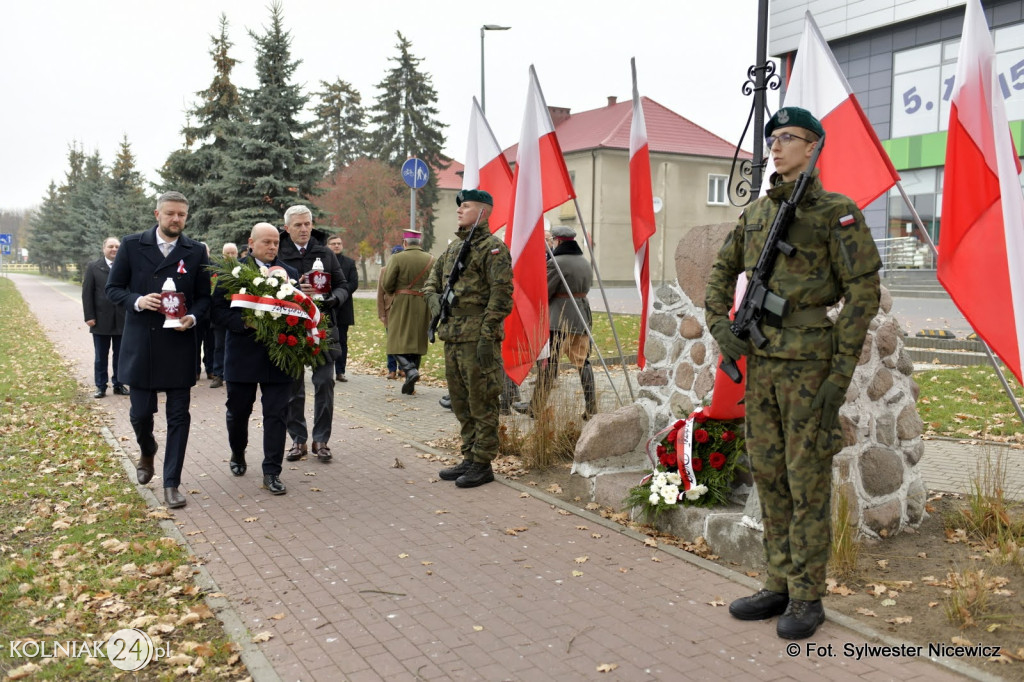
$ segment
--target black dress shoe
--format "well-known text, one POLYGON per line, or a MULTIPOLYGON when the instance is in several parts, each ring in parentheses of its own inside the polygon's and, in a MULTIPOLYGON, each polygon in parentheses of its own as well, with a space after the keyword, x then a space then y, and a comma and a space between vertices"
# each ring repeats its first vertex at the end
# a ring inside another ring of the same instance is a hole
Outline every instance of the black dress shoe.
POLYGON ((97 388, 93 395, 93 398, 101 398, 105 397, 106 393, 106 389, 104 388, 97 388))
POLYGON ((741 620, 764 620, 783 614, 789 603, 789 598, 788 594, 762 589, 753 595, 735 600, 729 605, 729 611, 732 616, 741 620))
POLYGON ((218 388, 223 386, 224 382, 222 377, 218 376, 214 376, 211 381, 210 388, 218 388))
POLYGON ((118 395, 126 396, 130 394, 128 387, 122 384, 123 385, 117 385, 113 387, 113 394, 118 395))
POLYGON ((154 474, 154 455, 141 455, 137 467, 137 480, 139 484, 144 485, 150 482, 154 474))
POLYGON ((232 453, 229 463, 229 467, 232 474, 239 477, 245 475, 247 468, 247 462, 246 464, 244 453, 238 454, 232 453))
POLYGON ((338 373, 336 376, 336 382, 348 382, 348 380, 345 374, 343 373, 338 373))
POLYGON ((494 475, 490 463, 485 463, 473 462, 467 471, 455 481, 456 486, 462 488, 476 487, 494 481, 494 475))
POLYGON ((170 509, 180 508, 186 506, 187 502, 186 498, 180 493, 177 487, 164 487, 164 498, 166 506, 170 509))
POLYGON ((412 395, 415 389, 415 385, 419 378, 419 373, 417 369, 409 369, 406 374, 406 378, 401 388, 401 393, 408 395, 412 395))
POLYGON ((263 476, 263 483, 262 487, 274 495, 282 495, 286 493, 286 488, 277 475, 272 475, 268 474, 263 476))
POLYGON ((307 445, 304 443, 293 443, 292 447, 288 451, 285 458, 288 461, 298 461, 307 455, 307 445))
POLYGON ((454 466, 440 470, 438 474, 440 479, 447 481, 454 481, 464 474, 468 472, 472 464, 471 460, 467 459, 463 459, 460 463, 454 466))
POLYGON ((781 638, 794 640, 799 639, 805 639, 811 637, 819 626, 824 622, 825 616, 821 600, 809 601, 792 599, 777 623, 777 635, 781 638))

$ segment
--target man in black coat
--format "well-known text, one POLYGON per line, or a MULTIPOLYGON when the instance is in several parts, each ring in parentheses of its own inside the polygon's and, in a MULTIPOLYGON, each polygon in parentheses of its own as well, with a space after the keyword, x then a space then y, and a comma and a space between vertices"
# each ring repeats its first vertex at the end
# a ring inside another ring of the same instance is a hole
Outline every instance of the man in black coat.
POLYGON ((94 380, 96 388, 93 398, 103 398, 106 394, 108 375, 108 356, 113 348, 112 367, 112 385, 114 395, 128 395, 130 390, 118 379, 118 366, 122 334, 124 327, 125 313, 124 306, 111 303, 106 297, 105 288, 110 269, 120 245, 120 241, 114 237, 108 237, 103 244, 103 257, 89 264, 84 273, 82 285, 82 299, 85 322, 92 336, 94 344, 94 380))
MULTIPOLYGON (((293 379, 270 361, 266 346, 257 340, 255 331, 244 324, 241 308, 232 308, 223 288, 218 285, 214 293, 214 323, 226 329, 224 368, 224 378, 227 387, 226 422, 231 453, 229 468, 234 476, 243 476, 247 469, 245 453, 248 442, 248 423, 255 401, 257 385, 260 389, 263 419, 263 488, 275 495, 286 494, 286 487, 280 480, 286 435, 286 417, 293 379)), ((278 228, 268 223, 259 223, 252 228, 248 242, 250 255, 240 261, 245 262, 253 258, 259 266, 283 266, 290 278, 297 280, 299 273, 277 258, 279 243, 278 228)))
POLYGON ((349 293, 349 297, 336 311, 331 320, 338 326, 340 351, 335 360, 335 379, 339 382, 347 382, 346 369, 348 350, 348 328, 355 323, 353 297, 359 285, 358 274, 355 260, 343 254, 343 240, 339 233, 328 238, 327 245, 337 258, 346 281, 345 287, 349 293))
MULTIPOLYGON (((312 214, 308 206, 296 205, 287 209, 284 215, 285 229, 281 231, 278 258, 299 273, 301 288, 305 293, 313 295, 307 276, 318 258, 331 277, 331 292, 321 301, 317 302, 319 309, 331 317, 331 347, 326 363, 313 370, 311 378, 314 389, 314 420, 312 434, 312 452, 322 462, 329 462, 332 457, 328 444, 332 430, 335 382, 333 361, 337 352, 337 330, 333 321, 340 308, 350 297, 345 277, 334 254, 325 245, 326 234, 313 228, 312 214)), ((293 382, 288 414, 288 432, 292 440, 292 445, 286 456, 287 461, 297 461, 307 454, 308 430, 304 414, 305 379, 304 374, 293 382)))
POLYGON ((158 391, 166 393, 167 435, 163 473, 164 499, 169 508, 183 507, 188 502, 178 490, 190 428, 190 388, 195 385, 196 321, 208 317, 211 300, 211 288, 206 249, 183 234, 189 207, 186 196, 172 191, 159 195, 154 213, 158 223, 154 228, 124 237, 113 264, 106 285, 107 298, 126 309, 126 317, 119 366, 119 378, 131 386, 130 418, 141 452, 137 470, 138 483, 145 484, 152 479, 157 443, 153 434, 158 391), (170 280, 177 292, 184 295, 186 314, 175 328, 164 328, 165 316, 161 309, 161 289, 170 280))

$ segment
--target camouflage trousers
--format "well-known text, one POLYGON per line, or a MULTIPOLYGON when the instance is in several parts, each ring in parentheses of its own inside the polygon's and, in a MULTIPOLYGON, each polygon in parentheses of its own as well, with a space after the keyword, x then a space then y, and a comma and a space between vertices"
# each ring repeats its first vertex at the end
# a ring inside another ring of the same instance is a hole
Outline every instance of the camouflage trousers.
POLYGON ((830 372, 830 360, 787 360, 748 356, 746 394, 746 444, 759 497, 764 529, 763 543, 768 570, 764 588, 801 600, 819 600, 825 595, 826 567, 830 550, 832 459, 841 441, 838 430, 819 441, 821 410, 810 408, 820 386, 830 372))
POLYGON ((494 361, 491 367, 482 367, 477 357, 477 341, 464 342, 445 342, 446 376, 453 410, 461 425, 462 455, 471 461, 489 464, 497 455, 499 446, 499 397, 502 392, 504 382, 501 367, 501 343, 494 342, 494 361))

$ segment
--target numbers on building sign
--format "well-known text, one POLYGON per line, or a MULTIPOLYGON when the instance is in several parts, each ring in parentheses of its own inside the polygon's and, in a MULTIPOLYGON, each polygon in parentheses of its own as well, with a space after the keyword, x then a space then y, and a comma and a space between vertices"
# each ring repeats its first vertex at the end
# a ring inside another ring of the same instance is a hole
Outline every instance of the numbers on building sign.
MULTIPOLYGON (((1004 99, 1008 99, 1014 95, 1014 91, 1024 90, 1024 58, 1010 67, 1008 72, 998 73, 998 79, 1000 90, 1004 99)), ((923 102, 922 98, 917 92, 917 86, 913 86, 903 92, 902 97, 905 114, 914 114, 923 108, 930 111, 934 106, 932 102, 923 102)), ((942 101, 948 102, 951 98, 955 82, 955 76, 950 76, 943 81, 942 101)))

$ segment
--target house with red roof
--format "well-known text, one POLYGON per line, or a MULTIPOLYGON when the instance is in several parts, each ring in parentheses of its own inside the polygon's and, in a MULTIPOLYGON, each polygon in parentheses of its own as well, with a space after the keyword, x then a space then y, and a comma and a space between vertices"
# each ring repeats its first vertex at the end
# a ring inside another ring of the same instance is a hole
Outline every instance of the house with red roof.
MULTIPOLYGON (((546 213, 551 228, 562 224, 573 228, 581 238, 580 218, 591 236, 600 273, 606 283, 632 284, 634 259, 630 222, 628 154, 633 101, 620 102, 609 96, 606 106, 573 114, 568 108, 548 107, 575 190, 582 215, 578 217, 574 201, 546 213)), ((658 232, 651 245, 652 281, 675 280, 674 251, 681 237, 693 226, 734 221, 740 210, 729 203, 727 187, 735 146, 651 99, 642 97, 650 153, 658 232)), ((460 189, 462 164, 455 162, 439 175, 440 203, 436 208, 435 228, 438 246, 445 244, 454 234, 454 194, 460 189)), ((514 167, 517 148, 517 144, 505 150, 506 157, 514 167)), ((751 154, 743 152, 740 158, 749 159, 751 154)))

